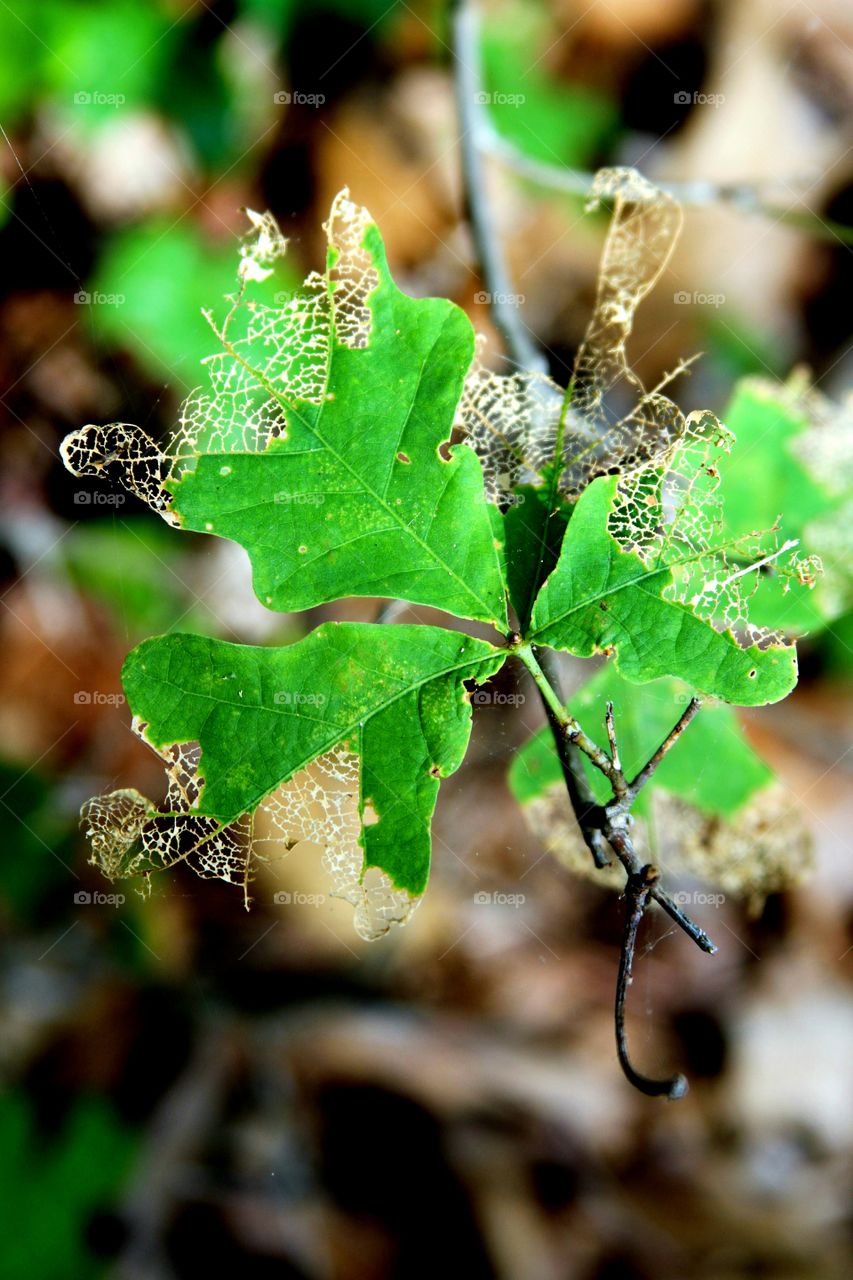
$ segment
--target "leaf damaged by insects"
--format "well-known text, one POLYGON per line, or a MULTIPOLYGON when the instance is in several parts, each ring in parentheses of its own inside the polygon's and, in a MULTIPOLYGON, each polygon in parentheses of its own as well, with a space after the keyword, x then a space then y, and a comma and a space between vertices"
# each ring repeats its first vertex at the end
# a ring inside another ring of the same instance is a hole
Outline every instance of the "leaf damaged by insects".
MULTIPOLYGON (((247 902, 257 870, 303 840, 317 847, 338 895, 353 903, 358 933, 373 938, 407 919, 427 885, 431 821, 440 781, 460 766, 470 732, 471 700, 465 684, 493 676, 510 652, 534 654, 531 645, 613 656, 612 670, 641 685, 669 675, 721 700, 752 706, 785 696, 796 680, 796 652, 774 628, 759 629, 750 614, 753 595, 768 574, 806 585, 817 566, 774 527, 730 533, 723 496, 733 434, 710 413, 684 414, 665 392, 677 370, 648 391, 627 362, 626 348, 639 304, 666 269, 682 216, 673 201, 631 170, 605 170, 597 177, 590 203, 612 205, 594 311, 567 391, 537 374, 493 374, 464 313, 447 300, 407 298, 390 277, 380 233, 367 212, 341 192, 329 213, 326 264, 282 308, 259 305, 251 287, 271 272, 286 243, 271 216, 248 213, 254 229, 240 247, 237 291, 222 322, 208 317, 221 349, 206 359, 207 384, 186 399, 175 432, 162 448, 129 423, 85 427, 64 441, 63 457, 74 474, 110 473, 174 526, 232 539, 250 555, 256 594, 270 609, 299 610, 354 596, 377 596, 427 605, 501 630, 502 647, 434 627, 324 624, 287 649, 255 649, 187 636, 161 636, 131 653, 123 677, 138 729, 164 762, 168 788, 160 806, 127 789, 90 801, 83 811, 95 858, 108 875, 151 874, 179 863, 241 886, 247 902)), ((709 868, 729 876, 726 850, 735 847, 734 818, 693 805, 679 819, 709 868)), ((528 812, 563 833, 553 790, 529 797, 528 812)), ((654 790, 656 811, 673 813, 673 790, 654 790)), ((762 885, 772 884, 782 857, 769 850, 762 885)))
POLYGON ((140 735, 164 760, 168 786, 160 809, 135 793, 119 792, 88 802, 83 814, 96 861, 109 876, 152 874, 184 862, 201 875, 241 885, 246 899, 258 866, 305 839, 319 846, 336 895, 354 904, 356 929, 371 938, 406 920, 426 887, 430 860, 430 825, 440 780, 460 766, 470 733, 471 706, 464 680, 487 680, 503 663, 506 653, 482 641, 432 627, 323 623, 303 639, 283 649, 258 649, 181 634, 146 641, 127 658, 122 678, 140 735))
MULTIPOLYGON (((235 540, 250 553, 256 595, 269 609, 296 611, 348 596, 395 596, 502 627, 506 625, 503 547, 483 502, 483 477, 475 453, 464 443, 448 445, 464 376, 472 354, 474 336, 465 314, 447 300, 407 298, 391 279, 380 235, 368 213, 342 193, 335 199, 326 228, 328 242, 326 271, 310 274, 301 293, 278 309, 259 305, 246 292, 257 271, 242 271, 247 261, 268 263, 270 249, 241 258, 241 285, 222 324, 211 323, 222 349, 205 362, 211 387, 194 392, 183 405, 177 429, 161 451, 140 429, 123 425, 123 449, 109 454, 125 485, 175 525, 235 540)), ((65 461, 77 475, 102 469, 101 456, 115 427, 87 427, 65 440, 65 461)), ((265 222, 258 230, 259 241, 275 237, 265 222)))
POLYGON ((690 414, 683 438, 656 463, 592 482, 578 502, 564 539, 559 561, 536 600, 531 619, 532 637, 537 643, 565 649, 584 657, 598 651, 614 654, 619 672, 639 683, 670 675, 686 680, 699 692, 740 705, 759 705, 783 698, 797 682, 796 650, 778 633, 762 631, 749 621, 748 600, 764 562, 789 556, 787 567, 794 574, 797 567, 788 554, 795 549, 785 544, 768 554, 761 534, 729 539, 717 495, 719 480, 718 459, 731 448, 732 436, 711 413, 690 414))
POLYGON ((600 265, 595 306, 576 357, 570 387, 565 390, 543 375, 521 371, 506 375, 494 372, 486 366, 484 340, 480 338, 457 411, 457 427, 471 443, 482 462, 487 491, 494 502, 506 501, 520 482, 540 482, 549 473, 555 478, 555 492, 573 501, 594 478, 638 465, 661 454, 684 433, 685 415, 665 393, 666 386, 688 366, 683 362, 649 391, 627 361, 626 346, 639 305, 665 271, 681 227, 681 209, 672 198, 632 169, 603 169, 596 176, 587 204, 588 211, 610 203, 613 210, 600 265))

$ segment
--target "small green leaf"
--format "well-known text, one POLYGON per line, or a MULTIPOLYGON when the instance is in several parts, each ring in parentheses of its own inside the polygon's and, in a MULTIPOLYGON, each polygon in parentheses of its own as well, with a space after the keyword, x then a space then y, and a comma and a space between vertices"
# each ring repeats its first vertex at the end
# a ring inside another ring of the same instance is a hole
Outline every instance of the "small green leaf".
POLYGON ((608 530, 608 518, 613 508, 617 479, 602 477, 591 484, 578 502, 567 531, 558 565, 541 591, 533 611, 530 640, 586 658, 596 652, 613 650, 618 669, 627 678, 640 684, 667 675, 685 679, 699 691, 739 705, 758 705, 783 698, 796 683, 796 655, 792 647, 742 648, 730 632, 719 632, 682 602, 667 599, 665 593, 673 584, 671 564, 648 567, 636 553, 623 551, 608 530))

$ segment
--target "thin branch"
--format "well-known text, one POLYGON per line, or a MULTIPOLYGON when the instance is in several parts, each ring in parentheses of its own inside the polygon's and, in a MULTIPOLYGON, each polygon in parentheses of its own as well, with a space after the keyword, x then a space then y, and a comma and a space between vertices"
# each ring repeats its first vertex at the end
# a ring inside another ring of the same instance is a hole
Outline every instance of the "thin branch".
MULTIPOLYGON (((614 801, 595 812, 587 811, 584 820, 589 826, 594 819, 598 823, 600 833, 624 867, 629 876, 639 873, 643 865, 633 846, 628 830, 631 819, 630 811, 640 788, 636 787, 631 795, 622 772, 607 753, 589 738, 575 719, 562 704, 546 677, 530 644, 517 644, 513 650, 525 665, 539 690, 549 715, 559 728, 562 738, 576 746, 609 781, 614 792, 614 801)), ((683 911, 656 881, 650 890, 654 899, 701 949, 713 955, 717 947, 704 931, 683 911)), ((639 773, 649 778, 655 770, 646 765, 639 773)), ((582 822, 575 807, 575 814, 583 830, 582 822)))
POLYGON ((552 712, 561 730, 563 737, 576 746, 588 757, 599 771, 612 783, 614 775, 613 762, 604 750, 597 745, 583 730, 579 723, 565 708, 548 681, 534 653, 532 645, 522 644, 514 650, 527 667, 546 704, 552 712))
MULTIPOLYGON (((700 926, 679 907, 658 881, 652 886, 651 895, 658 904, 700 949, 711 955, 716 954, 717 946, 700 926)), ((619 825, 613 817, 607 817, 604 833, 608 843, 629 875, 636 874, 642 869, 643 861, 636 852, 627 829, 627 818, 623 816, 619 825)))
MULTIPOLYGON (((749 215, 758 216, 785 224, 824 240, 837 240, 846 245, 853 245, 853 227, 845 225, 807 208, 780 204, 764 197, 751 183, 717 183, 705 180, 686 182, 665 182, 654 179, 657 186, 686 206, 703 208, 714 205, 723 205, 749 215)), ((594 179, 594 174, 550 164, 531 157, 495 130, 487 119, 476 137, 480 149, 503 163, 517 174, 541 187, 565 194, 585 197, 589 195, 594 179)))
POLYGON ((625 1010, 627 989, 632 980, 632 969, 638 930, 658 877, 657 869, 646 864, 638 872, 630 874, 625 889, 626 914, 615 1000, 615 1017, 617 1052, 621 1068, 629 1082, 636 1088, 648 1096, 664 1096, 671 1100, 682 1097, 688 1090, 687 1079, 680 1073, 668 1079, 656 1080, 642 1074, 633 1067, 628 1050, 625 1027, 625 1010))
POLYGON ((629 785, 626 793, 632 802, 641 789, 647 784, 663 760, 679 739, 700 710, 701 702, 695 696, 688 704, 678 721, 646 764, 637 774, 629 785))
MULTIPOLYGON (((611 864, 603 834, 604 811, 596 799, 584 770, 580 752, 576 745, 569 741, 555 713, 547 700, 543 697, 543 704, 551 731, 573 812, 585 843, 591 854, 595 867, 599 870, 611 864)), ((554 654, 548 650, 534 650, 535 656, 548 682, 562 704, 559 674, 554 654)))
MULTIPOLYGON (((616 1034, 619 1062, 629 1082, 648 1095, 680 1098, 688 1084, 682 1075, 661 1082, 647 1078, 633 1069, 627 1049, 624 1022, 626 992, 630 981, 638 928, 651 897, 656 901, 699 947, 712 954, 717 949, 707 935, 660 886, 656 871, 642 864, 629 835, 631 804, 698 708, 689 707, 669 738, 629 785, 620 761, 612 703, 607 710, 608 754, 591 739, 565 707, 553 658, 512 634, 507 645, 524 662, 537 688, 551 728, 569 799, 581 832, 597 868, 608 866, 608 845, 625 869, 627 910, 616 997, 616 1034), (607 806, 598 804, 583 768, 582 752, 610 783, 615 800, 607 806)), ((460 125, 464 199, 482 279, 488 294, 491 314, 511 360, 526 371, 547 372, 547 362, 530 337, 513 302, 511 285, 497 228, 487 195, 484 156, 495 136, 483 107, 479 32, 475 7, 471 0, 450 0, 456 98, 460 125)), ((564 173, 569 180, 581 182, 580 194, 588 194, 593 176, 564 173)), ((569 388, 561 416, 562 427, 572 393, 569 388)))
POLYGON ((464 199, 483 283, 488 295, 491 315, 510 357, 521 369, 547 373, 547 361, 531 339, 514 302, 515 292, 511 283, 487 191, 486 169, 480 139, 486 125, 483 101, 479 25, 475 6, 467 0, 452 0, 451 9, 454 78, 460 137, 464 199))
POLYGON ((605 723, 613 771, 612 783, 616 797, 621 798, 625 793, 625 783, 615 731, 614 709, 612 701, 607 701, 605 723))

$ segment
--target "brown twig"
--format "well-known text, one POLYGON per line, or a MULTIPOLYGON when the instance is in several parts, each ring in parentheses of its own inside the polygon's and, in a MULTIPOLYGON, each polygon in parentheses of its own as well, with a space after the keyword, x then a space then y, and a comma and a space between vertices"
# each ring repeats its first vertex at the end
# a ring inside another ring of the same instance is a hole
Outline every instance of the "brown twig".
MULTIPOLYGON (((522 659, 533 677, 547 715, 572 809, 597 869, 610 865, 609 847, 626 870, 626 898, 628 905, 616 997, 616 1026, 618 1059, 628 1080, 645 1093, 676 1098, 687 1089, 683 1076, 658 1083, 634 1071, 627 1052, 624 1027, 625 994, 630 980, 637 931, 650 897, 654 899, 700 948, 711 954, 717 949, 705 932, 677 906, 637 855, 630 837, 631 809, 635 799, 698 710, 698 700, 691 703, 664 743, 630 783, 625 777, 618 748, 613 707, 608 703, 606 724, 610 754, 593 741, 564 706, 556 665, 547 651, 538 651, 514 634, 508 638, 508 645, 522 659), (583 754, 608 781, 614 794, 611 804, 599 805, 583 769, 583 754)), ((508 356, 523 369, 541 371, 547 367, 515 308, 504 301, 512 292, 499 236, 487 192, 482 140, 491 128, 482 105, 479 38, 476 9, 471 0, 450 0, 454 55, 454 75, 459 118, 464 198, 481 276, 489 296, 492 318, 504 341, 508 356)))
POLYGON ((512 286, 487 190, 486 168, 479 140, 487 119, 482 90, 481 53, 476 6, 466 0, 450 0, 456 103, 460 127, 460 143, 464 179, 463 190, 466 212, 493 321, 504 342, 508 356, 522 369, 547 373, 547 362, 529 335, 518 307, 513 300, 515 292, 512 286))
MULTIPOLYGON (((626 781, 620 758, 613 705, 608 702, 605 721, 610 750, 610 755, 592 741, 561 703, 530 645, 516 642, 513 647, 536 683, 559 742, 561 738, 578 748, 607 779, 613 791, 613 799, 606 805, 581 806, 567 777, 568 794, 586 842, 596 861, 606 843, 626 870, 626 923, 622 943, 615 1009, 617 1052, 621 1067, 629 1082, 646 1094, 676 1099, 686 1091, 687 1083, 682 1075, 656 1082, 635 1071, 630 1062, 625 1038, 624 1013, 627 987, 630 981, 637 931, 650 898, 657 902, 692 940, 709 955, 718 949, 705 931, 682 910, 660 884, 659 877, 639 858, 630 836, 631 810, 637 797, 699 710, 700 700, 693 698, 671 731, 630 784, 626 781)), ((562 756, 564 777, 569 772, 562 756)))
POLYGON ((658 879, 658 872, 653 866, 647 865, 629 876, 625 890, 626 913, 615 999, 615 1016, 617 1053, 624 1075, 633 1086, 648 1096, 663 1096, 671 1100, 683 1097, 688 1087, 686 1078, 681 1074, 660 1081, 644 1075, 636 1070, 630 1060, 625 1029, 625 1012, 627 989, 632 980, 632 969, 638 931, 651 895, 658 879))
POLYGON ((626 795, 633 800, 639 792, 649 781, 667 754, 680 738, 685 730, 695 717, 701 706, 700 699, 695 697, 691 699, 681 717, 646 764, 628 785, 626 795))

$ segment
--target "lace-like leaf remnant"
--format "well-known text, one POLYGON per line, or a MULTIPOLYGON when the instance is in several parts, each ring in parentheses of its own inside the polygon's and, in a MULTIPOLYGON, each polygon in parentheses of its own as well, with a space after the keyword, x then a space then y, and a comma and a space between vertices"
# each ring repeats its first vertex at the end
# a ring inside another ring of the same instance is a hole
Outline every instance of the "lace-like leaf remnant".
POLYGON ((90 800, 83 813, 95 860, 108 876, 148 874, 185 861, 199 873, 242 885, 246 894, 257 865, 304 839, 320 846, 337 894, 354 903, 358 932, 372 938, 405 919, 424 890, 429 872, 431 818, 440 780, 460 765, 470 733, 471 706, 464 680, 487 680, 503 663, 506 654, 484 642, 433 627, 329 623, 284 649, 258 649, 187 635, 170 635, 145 642, 128 656, 122 678, 139 732, 164 760, 168 782, 166 801, 159 809, 131 790, 90 800))
MULTIPOLYGON (((811 846, 794 797, 777 782, 768 766, 749 746, 734 710, 721 704, 707 703, 634 804, 637 822, 631 833, 641 855, 675 876, 696 878, 746 900, 756 909, 768 894, 790 887, 806 876, 811 864, 811 846)), ((621 678, 611 662, 571 698, 572 709, 593 738, 602 735, 606 704, 613 702, 623 767, 629 777, 641 768, 674 726, 693 692, 687 686, 675 680, 660 680, 638 687, 621 678)), ((625 874, 617 864, 602 873, 596 870, 568 806, 562 774, 550 732, 546 728, 531 739, 513 761, 509 782, 535 835, 558 860, 575 872, 622 891, 625 874)), ((600 773, 587 766, 588 781, 599 804, 611 799, 609 785, 600 773)))
POLYGON ((545 376, 521 372, 505 376, 491 371, 484 365, 484 340, 480 339, 457 412, 457 425, 480 456, 490 497, 496 502, 510 494, 520 479, 541 477, 545 470, 556 464, 559 492, 574 499, 593 478, 643 463, 667 450, 682 434, 686 422, 680 409, 664 393, 664 387, 687 366, 681 365, 649 392, 627 362, 626 348, 637 308, 667 267, 683 219, 675 201, 632 169, 603 169, 596 176, 586 208, 612 203, 613 211, 603 253, 593 314, 576 358, 570 395, 545 376))
MULTIPOLYGON (((775 781, 760 791, 729 819, 704 816, 701 811, 661 789, 654 792, 649 802, 650 816, 639 818, 632 829, 632 840, 640 857, 658 866, 670 881, 699 881, 745 901, 751 914, 759 914, 768 895, 793 888, 807 878, 813 863, 811 840, 795 799, 784 785, 775 781)), ((555 783, 539 796, 533 797, 524 805, 524 814, 531 830, 546 850, 571 872, 620 893, 624 890, 625 872, 617 862, 602 870, 596 869, 568 805, 564 786, 555 783)), ((689 913, 706 904, 720 905, 714 894, 681 890, 674 897, 689 913)))
POLYGON ((446 299, 411 299, 398 290, 389 273, 379 232, 366 212, 342 193, 335 201, 327 224, 328 252, 324 275, 312 274, 299 295, 277 309, 250 300, 246 285, 266 274, 285 243, 269 216, 253 215, 255 236, 241 248, 241 289, 217 334, 223 350, 206 361, 210 387, 192 393, 182 408, 178 429, 162 451, 138 428, 123 424, 86 427, 63 442, 63 458, 76 475, 113 470, 124 485, 175 525, 232 539, 249 551, 258 599, 274 610, 300 610, 346 596, 389 596, 434 606, 460 616, 507 626, 500 529, 485 503, 481 468, 468 444, 448 445, 465 372, 471 361, 474 334, 465 314, 446 299))

